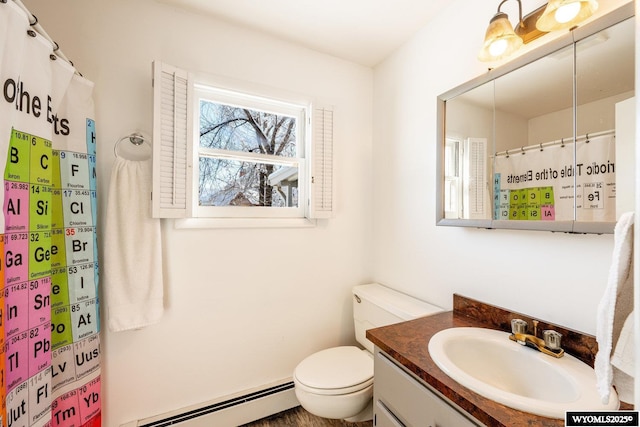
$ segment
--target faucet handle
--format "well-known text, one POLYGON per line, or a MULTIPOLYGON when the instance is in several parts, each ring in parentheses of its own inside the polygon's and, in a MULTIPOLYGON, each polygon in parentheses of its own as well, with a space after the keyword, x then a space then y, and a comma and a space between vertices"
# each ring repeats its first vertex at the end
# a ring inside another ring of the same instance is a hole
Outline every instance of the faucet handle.
POLYGON ((543 330, 543 339, 546 347, 552 350, 561 350, 561 341, 562 335, 556 331, 552 330, 543 330))
POLYGON ((511 321, 511 325, 512 333, 517 334, 526 334, 528 326, 527 322, 521 319, 512 319, 511 321))

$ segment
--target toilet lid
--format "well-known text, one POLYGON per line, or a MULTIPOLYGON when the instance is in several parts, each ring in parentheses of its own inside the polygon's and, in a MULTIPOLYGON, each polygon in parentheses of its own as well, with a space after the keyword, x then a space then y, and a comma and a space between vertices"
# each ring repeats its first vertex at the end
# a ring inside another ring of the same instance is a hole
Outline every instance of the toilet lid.
POLYGON ((360 384, 372 382, 374 370, 372 357, 366 352, 354 346, 345 346, 326 349, 311 355, 302 361, 295 369, 294 376, 303 385, 316 389, 341 389, 350 388, 360 384))

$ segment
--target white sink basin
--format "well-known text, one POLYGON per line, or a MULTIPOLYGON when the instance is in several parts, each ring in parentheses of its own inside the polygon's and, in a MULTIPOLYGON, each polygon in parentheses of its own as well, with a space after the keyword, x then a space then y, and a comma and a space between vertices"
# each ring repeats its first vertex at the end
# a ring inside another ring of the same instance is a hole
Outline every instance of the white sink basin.
POLYGON ((589 366, 571 355, 566 354, 558 359, 511 341, 508 333, 484 328, 462 327, 443 330, 434 335, 428 345, 429 352, 436 365, 453 379, 462 385, 487 398, 513 408, 542 416, 564 419, 566 410, 617 410, 619 406, 617 395, 613 389, 608 404, 603 404, 597 391, 595 371, 589 366))

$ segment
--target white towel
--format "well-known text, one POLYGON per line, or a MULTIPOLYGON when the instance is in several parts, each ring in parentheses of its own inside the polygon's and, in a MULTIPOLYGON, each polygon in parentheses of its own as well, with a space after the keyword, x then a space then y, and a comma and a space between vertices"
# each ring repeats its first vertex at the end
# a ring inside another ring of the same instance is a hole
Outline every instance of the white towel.
POLYGON ((629 344, 629 335, 632 339, 633 331, 626 330, 625 334, 626 338, 620 340, 624 324, 633 310, 633 234, 634 212, 622 214, 616 225, 614 233, 614 248, 607 286, 598 307, 596 337, 599 349, 595 361, 595 368, 598 391, 604 404, 608 402, 612 385, 616 385, 621 401, 623 396, 627 397, 634 389, 628 390, 628 382, 626 378, 614 374, 611 357, 614 346, 621 345, 620 351, 624 351, 622 347, 631 346, 625 351, 625 357, 629 357, 628 351, 632 351, 633 343, 629 344))
POLYGON ((630 403, 634 402, 634 397, 635 353, 634 328, 634 314, 633 310, 624 323, 623 327, 611 358, 611 363, 613 367, 613 383, 615 384, 620 400, 626 402, 630 403))
POLYGON ((162 238, 160 220, 151 218, 150 196, 151 192, 151 160, 134 161, 117 157, 113 166, 109 190, 104 238, 104 284, 108 324, 111 331, 120 331, 141 328, 158 322, 163 314, 162 238))

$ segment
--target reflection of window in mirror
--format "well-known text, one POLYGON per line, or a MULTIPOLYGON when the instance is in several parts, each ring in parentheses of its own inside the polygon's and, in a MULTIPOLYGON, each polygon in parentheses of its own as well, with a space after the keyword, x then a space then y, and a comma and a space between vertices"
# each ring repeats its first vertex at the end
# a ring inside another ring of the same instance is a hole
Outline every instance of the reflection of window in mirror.
POLYGON ((452 138, 446 138, 444 154, 444 173, 445 177, 444 188, 444 198, 445 218, 461 218, 461 201, 460 196, 462 188, 461 171, 460 167, 461 163, 461 140, 452 138))
POLYGON ((487 142, 486 138, 463 138, 447 137, 445 141, 444 160, 444 196, 445 218, 484 219, 487 213, 488 200, 487 181, 487 142))
POLYGON ((470 219, 485 219, 488 212, 487 207, 488 203, 487 160, 487 138, 467 138, 463 147, 463 217, 470 219))

